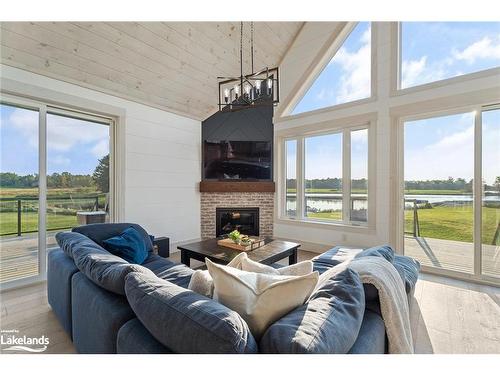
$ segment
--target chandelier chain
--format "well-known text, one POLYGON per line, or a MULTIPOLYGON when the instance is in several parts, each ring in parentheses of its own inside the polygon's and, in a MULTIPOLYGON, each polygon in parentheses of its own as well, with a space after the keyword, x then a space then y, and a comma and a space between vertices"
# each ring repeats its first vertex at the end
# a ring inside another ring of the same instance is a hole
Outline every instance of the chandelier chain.
POLYGON ((254 72, 254 23, 252 20, 251 25, 251 69, 252 75, 254 72))
POLYGON ((243 50, 242 46, 243 42, 243 21, 241 21, 240 26, 240 78, 241 84, 243 87, 243 50))

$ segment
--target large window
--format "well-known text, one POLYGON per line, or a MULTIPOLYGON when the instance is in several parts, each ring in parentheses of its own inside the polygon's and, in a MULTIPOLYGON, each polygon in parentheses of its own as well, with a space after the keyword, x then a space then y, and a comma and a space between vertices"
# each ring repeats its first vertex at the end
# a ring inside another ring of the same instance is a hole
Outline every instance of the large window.
POLYGON ((298 103, 291 114, 296 114, 336 105, 370 97, 371 95, 371 24, 368 22, 360 22, 352 30, 342 45, 336 52, 301 100, 298 103))
POLYGON ((339 223, 357 225, 366 225, 368 221, 368 127, 348 128, 329 133, 307 136, 302 136, 284 143, 286 167, 287 200, 283 214, 288 217, 319 222, 339 223), (299 184, 295 176, 299 179, 299 184))
POLYGON ((500 23, 495 22, 404 22, 400 26, 400 88, 406 88, 475 72, 500 66, 500 23))

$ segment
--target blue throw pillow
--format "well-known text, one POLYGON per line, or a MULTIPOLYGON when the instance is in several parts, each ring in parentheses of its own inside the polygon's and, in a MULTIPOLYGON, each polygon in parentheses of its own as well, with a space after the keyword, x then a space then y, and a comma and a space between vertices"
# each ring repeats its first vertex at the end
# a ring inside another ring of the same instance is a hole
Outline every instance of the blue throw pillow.
POLYGON ((356 255, 355 258, 358 258, 368 256, 372 256, 381 257, 385 258, 388 262, 393 263, 395 255, 394 256, 394 251, 391 247, 387 245, 382 245, 384 246, 378 246, 366 249, 356 255))
POLYGON ((105 248, 113 254, 122 258, 130 263, 137 264, 142 264, 148 256, 148 251, 142 235, 137 230, 132 227, 129 227, 123 231, 120 235, 113 237, 103 241, 105 248))

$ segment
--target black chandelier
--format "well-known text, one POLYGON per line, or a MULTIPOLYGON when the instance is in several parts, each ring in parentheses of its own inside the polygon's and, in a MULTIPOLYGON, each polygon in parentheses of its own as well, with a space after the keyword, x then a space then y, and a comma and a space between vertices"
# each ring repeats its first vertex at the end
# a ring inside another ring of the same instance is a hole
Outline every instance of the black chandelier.
POLYGON ((272 68, 264 68, 258 72, 254 72, 254 54, 253 37, 254 25, 251 21, 251 36, 250 40, 251 50, 251 74, 243 75, 243 21, 240 24, 240 77, 217 77, 219 81, 219 99, 218 101, 219 111, 233 111, 258 106, 276 106, 279 102, 279 76, 278 67, 272 68))

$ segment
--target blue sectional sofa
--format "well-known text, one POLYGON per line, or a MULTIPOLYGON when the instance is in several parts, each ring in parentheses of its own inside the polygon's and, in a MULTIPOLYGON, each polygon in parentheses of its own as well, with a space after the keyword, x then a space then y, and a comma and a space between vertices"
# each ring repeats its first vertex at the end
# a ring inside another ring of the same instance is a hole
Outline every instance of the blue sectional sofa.
MULTIPOLYGON (((309 301, 272 324, 257 343, 245 322, 238 314, 215 301, 187 289, 193 270, 154 254, 150 236, 138 224, 119 223, 115 224, 93 224, 74 228, 72 232, 61 232, 56 235, 60 248, 50 252, 48 259, 48 300, 55 314, 72 339, 78 353, 147 353, 151 354, 170 353, 386 353, 387 345, 384 323, 381 317, 377 291, 369 285, 363 285, 356 272, 347 268, 336 274, 312 295, 309 301), (130 226, 138 230, 147 244, 149 255, 142 265, 131 264, 105 250, 102 241, 117 235, 130 226)), ((390 248, 384 250, 404 281, 408 295, 412 295, 419 271, 419 264, 411 258, 395 255, 390 248)), ((345 260, 345 248, 342 255, 337 246, 313 259, 314 269, 322 273, 345 260)))

